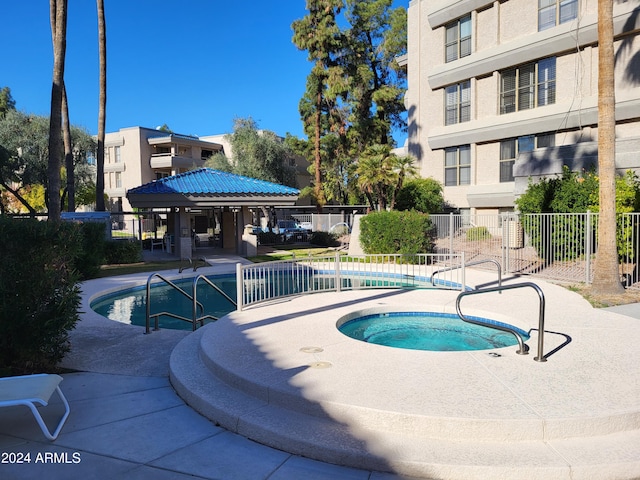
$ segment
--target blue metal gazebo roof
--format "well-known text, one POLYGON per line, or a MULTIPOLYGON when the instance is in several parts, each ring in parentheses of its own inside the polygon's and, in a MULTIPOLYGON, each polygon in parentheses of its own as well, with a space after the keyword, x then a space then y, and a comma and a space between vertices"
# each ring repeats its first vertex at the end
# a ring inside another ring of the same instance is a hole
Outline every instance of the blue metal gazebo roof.
POLYGON ((207 168, 202 168, 157 180, 129 190, 126 195, 132 206, 140 208, 183 206, 215 206, 244 205, 248 206, 255 205, 267 206, 272 205, 292 205, 298 198, 299 190, 274 183, 207 168))

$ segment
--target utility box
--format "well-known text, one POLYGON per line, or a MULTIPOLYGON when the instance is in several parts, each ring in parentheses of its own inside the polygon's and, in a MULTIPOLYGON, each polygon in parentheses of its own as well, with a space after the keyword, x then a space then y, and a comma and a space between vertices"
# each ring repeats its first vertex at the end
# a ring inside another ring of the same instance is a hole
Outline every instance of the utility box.
POLYGON ((519 221, 513 220, 507 220, 506 223, 506 244, 507 248, 514 249, 524 248, 524 234, 522 225, 519 221))

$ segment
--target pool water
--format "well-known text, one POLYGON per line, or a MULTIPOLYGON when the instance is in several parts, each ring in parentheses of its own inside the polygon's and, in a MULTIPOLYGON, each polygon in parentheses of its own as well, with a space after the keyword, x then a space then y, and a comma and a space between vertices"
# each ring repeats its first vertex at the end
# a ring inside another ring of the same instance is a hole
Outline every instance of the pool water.
MULTIPOLYGON (((406 349, 437 351, 467 351, 491 349, 517 345, 517 341, 513 334, 464 322, 456 314, 429 312, 392 312, 367 315, 346 322, 339 326, 339 330, 349 337, 369 343, 406 349)), ((480 319, 487 323, 500 323, 489 319, 477 317, 469 317, 473 319, 480 319)), ((518 329, 525 341, 529 338, 527 333, 518 329)))
MULTIPOLYGON (((124 290, 101 297, 91 303, 92 310, 110 319, 123 323, 141 326, 145 326, 146 320, 146 286, 141 286, 124 290)), ((151 314, 166 312, 188 318, 192 318, 192 301, 166 284, 153 284, 152 290, 151 314)), ((199 282, 197 289, 197 300, 204 305, 206 314, 219 318, 237 309, 227 299, 204 282, 199 282)), ((236 299, 236 286, 235 275, 207 277, 232 299, 236 299)), ((167 316, 160 316, 160 324, 161 328, 192 330, 192 323, 167 316)), ((191 295, 193 286, 192 280, 173 282, 191 295)))

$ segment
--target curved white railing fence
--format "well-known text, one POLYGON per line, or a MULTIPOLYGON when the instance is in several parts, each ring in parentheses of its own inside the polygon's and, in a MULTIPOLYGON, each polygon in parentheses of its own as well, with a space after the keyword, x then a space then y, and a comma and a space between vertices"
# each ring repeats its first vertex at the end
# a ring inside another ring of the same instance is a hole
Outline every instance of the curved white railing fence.
POLYGON ((237 309, 241 310, 245 307, 284 297, 302 294, 370 288, 437 288, 458 289, 464 291, 465 285, 464 253, 459 254, 369 255, 351 257, 337 254, 317 257, 296 258, 289 260, 247 265, 237 264, 237 309), (432 285, 432 273, 441 270, 432 285))

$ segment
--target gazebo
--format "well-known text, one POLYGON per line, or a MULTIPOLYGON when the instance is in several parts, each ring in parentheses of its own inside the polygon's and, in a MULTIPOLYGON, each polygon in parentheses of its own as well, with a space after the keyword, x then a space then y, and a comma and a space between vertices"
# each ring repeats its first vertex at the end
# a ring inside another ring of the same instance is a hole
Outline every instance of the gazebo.
POLYGON ((216 222, 216 230, 220 231, 221 248, 235 248, 235 253, 243 255, 247 254, 247 246, 243 238, 246 225, 255 225, 258 210, 279 206, 293 206, 297 200, 299 193, 297 189, 265 181, 207 168, 201 168, 160 179, 129 190, 126 195, 132 207, 151 211, 159 209, 169 212, 168 232, 175 240, 175 253, 182 258, 190 258, 192 251, 195 212, 210 211, 216 222))

